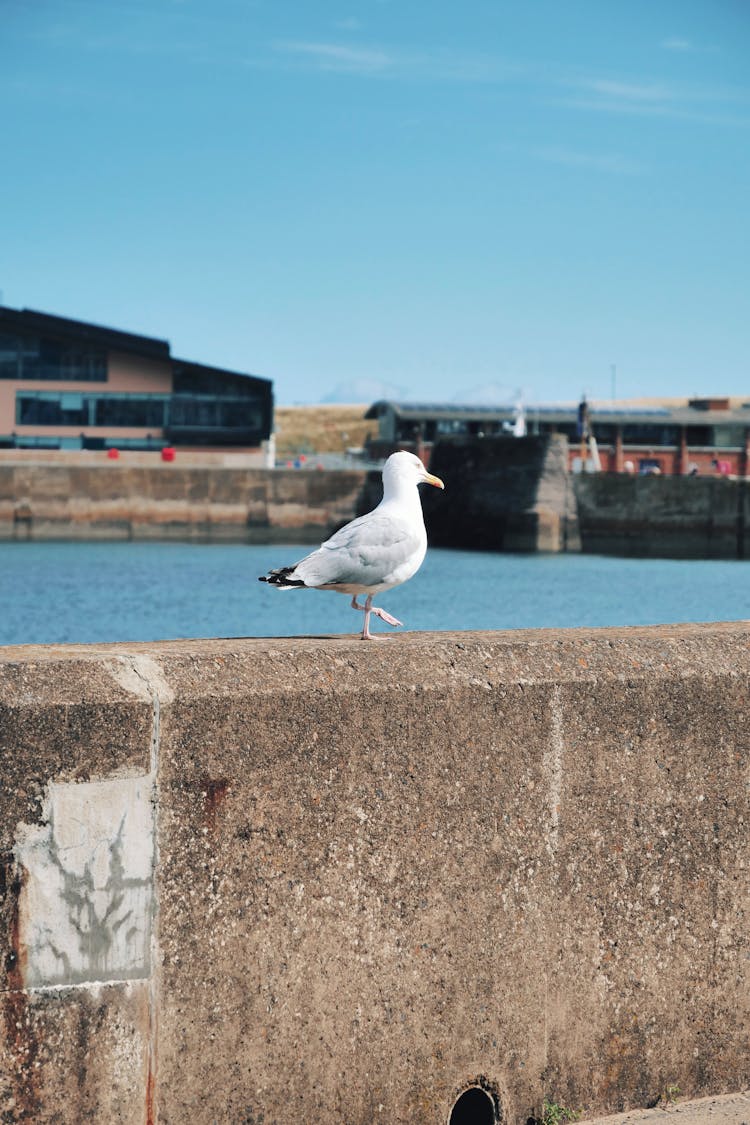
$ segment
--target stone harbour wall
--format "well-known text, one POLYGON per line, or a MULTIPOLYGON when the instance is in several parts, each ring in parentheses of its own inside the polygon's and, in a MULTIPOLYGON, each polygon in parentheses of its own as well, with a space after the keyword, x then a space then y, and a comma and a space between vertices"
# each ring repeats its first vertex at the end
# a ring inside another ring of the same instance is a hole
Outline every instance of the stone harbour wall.
POLYGON ((466 1088, 484 1090, 486 1117, 523 1125, 545 1098, 590 1113, 646 1105, 670 1084, 692 1097, 740 1089, 750 1084, 750 714, 750 624, 637 629, 405 635, 369 644, 342 637, 0 649, 0 1120, 5 1122, 242 1123, 445 1124, 466 1088))
POLYGON ((99 539, 171 539, 210 542, 316 542, 354 516, 367 474, 361 470, 320 471, 161 464, 151 465, 96 463, 90 465, 50 463, 0 463, 0 540, 99 539))
POLYGON ((745 478, 604 474, 577 474, 573 477, 582 548, 585 552, 628 556, 688 558, 750 558, 750 495, 745 478))
POLYGON ((432 545, 468 549, 532 552, 537 551, 555 552, 580 549, 572 476, 567 472, 568 440, 559 434, 518 438, 494 437, 453 439, 435 444, 429 468, 446 482, 446 491, 437 495, 426 489, 423 499, 428 536, 432 545))

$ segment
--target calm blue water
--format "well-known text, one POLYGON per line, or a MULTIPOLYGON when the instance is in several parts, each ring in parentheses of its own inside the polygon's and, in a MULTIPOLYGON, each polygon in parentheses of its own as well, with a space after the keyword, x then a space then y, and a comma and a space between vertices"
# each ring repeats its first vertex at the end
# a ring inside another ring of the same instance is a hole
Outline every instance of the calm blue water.
MULTIPOLYGON (((4 543, 0 545, 0 644, 151 640, 172 638, 286 635, 357 632, 362 622, 343 595, 314 591, 278 591, 256 581, 269 567, 293 562, 309 551, 310 547, 276 546, 104 543, 4 543)), ((430 549, 423 567, 414 579, 377 600, 411 630, 503 629, 525 627, 587 626, 750 619, 750 562, 650 560, 568 555, 511 555, 430 549)), ((373 628, 386 632, 390 628, 375 620, 373 628)))

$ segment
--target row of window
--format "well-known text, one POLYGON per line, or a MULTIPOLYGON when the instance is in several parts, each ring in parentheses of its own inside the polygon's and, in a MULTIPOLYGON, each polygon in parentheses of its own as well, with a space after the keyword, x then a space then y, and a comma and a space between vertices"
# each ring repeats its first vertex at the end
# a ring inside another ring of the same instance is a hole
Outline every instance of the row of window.
POLYGON ((107 358, 104 352, 58 341, 53 339, 20 337, 0 332, 0 379, 52 381, 70 381, 103 382, 107 380, 107 358))
POLYGON ((0 435, 0 449, 18 449, 106 450, 114 447, 121 451, 160 451, 168 442, 163 438, 155 438, 150 434, 143 437, 127 438, 111 436, 107 437, 89 436, 82 434, 72 436, 40 435, 0 435))
MULTIPOLYGON (((590 421, 591 432, 599 443, 614 445, 619 427, 623 444, 676 447, 681 443, 681 429, 680 425, 657 423, 624 423, 618 426, 612 423, 597 423, 595 419, 590 421)), ((686 425, 685 430, 685 442, 691 446, 734 447, 744 445, 745 427, 741 425, 714 425, 686 425)), ((580 433, 575 422, 557 424, 539 423, 538 432, 555 432, 566 434, 571 442, 580 441, 580 433)), ((536 429, 536 423, 532 423, 532 427, 536 429)))
MULTIPOLYGON (((614 424, 592 422, 591 427, 597 442, 614 445, 619 427, 623 444, 662 446, 677 446, 680 442, 680 426, 660 423, 623 423, 618 427, 614 424)), ((479 422, 460 419, 428 420, 420 425, 403 421, 397 425, 397 441, 412 441, 419 431, 423 440, 434 443, 439 437, 493 435, 507 432, 507 425, 500 421, 479 422)), ((706 425, 690 425, 686 427, 686 444, 693 446, 735 447, 744 444, 744 427, 733 425, 714 426, 706 425)), ((581 436, 576 422, 541 422, 533 418, 526 418, 530 433, 559 433, 567 436, 572 443, 580 442, 581 436)))
POLYGON ((260 428, 262 420, 258 404, 244 398, 224 398, 219 400, 205 396, 145 394, 141 395, 99 395, 80 393, 19 392, 16 397, 16 424, 30 426, 57 426, 164 429, 181 427, 206 429, 243 430, 260 428))

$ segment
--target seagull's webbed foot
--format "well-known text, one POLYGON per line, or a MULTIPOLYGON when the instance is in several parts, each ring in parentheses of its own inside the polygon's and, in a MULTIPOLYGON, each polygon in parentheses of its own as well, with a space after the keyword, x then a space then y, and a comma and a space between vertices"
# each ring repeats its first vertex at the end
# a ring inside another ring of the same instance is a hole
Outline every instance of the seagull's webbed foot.
POLYGON ((387 623, 393 626, 402 626, 403 622, 391 615, 381 608, 376 607, 372 607, 371 612, 387 623))
POLYGON ((357 602, 356 594, 352 599, 351 605, 352 607, 365 613, 364 625, 361 637, 364 640, 375 640, 380 639, 377 635, 370 632, 369 625, 370 615, 374 614, 392 626, 400 626, 404 624, 399 620, 380 608, 372 606, 372 595, 368 595, 364 607, 357 602))

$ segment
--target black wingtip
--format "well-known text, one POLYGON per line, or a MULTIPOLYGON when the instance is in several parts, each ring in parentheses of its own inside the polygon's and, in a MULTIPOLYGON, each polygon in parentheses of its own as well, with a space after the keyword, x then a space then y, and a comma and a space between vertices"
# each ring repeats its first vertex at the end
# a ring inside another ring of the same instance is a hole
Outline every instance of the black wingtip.
POLYGON ((295 568, 293 566, 289 566, 270 571, 268 575, 264 576, 259 576, 259 581, 267 583, 281 589, 300 588, 304 588, 306 584, 302 580, 290 578, 295 568))

